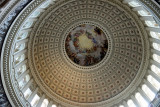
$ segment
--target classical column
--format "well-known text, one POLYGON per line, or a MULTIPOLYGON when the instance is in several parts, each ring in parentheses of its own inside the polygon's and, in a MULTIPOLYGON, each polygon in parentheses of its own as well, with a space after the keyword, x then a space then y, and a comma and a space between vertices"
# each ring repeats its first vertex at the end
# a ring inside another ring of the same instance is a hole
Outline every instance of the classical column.
POLYGON ((46 11, 42 8, 40 8, 36 11, 42 12, 46 11))
POLYGON ((148 87, 151 91, 152 90, 153 93, 156 94, 158 90, 148 81, 146 80, 144 80, 144 82, 148 87))
POLYGON ((147 27, 147 30, 160 33, 160 28, 152 27, 147 27))
POLYGON ((20 34, 27 32, 29 32, 33 29, 29 28, 25 28, 27 29, 22 29, 20 32, 20 34))
POLYGON ((27 57, 27 49, 22 50, 18 51, 14 54, 14 61, 15 59, 16 58, 24 54, 25 54, 25 57, 27 57))
POLYGON ((138 7, 134 7, 133 10, 136 11, 144 10, 143 6, 136 6, 138 7))
POLYGON ((29 80, 27 84, 23 87, 22 91, 23 93, 29 88, 33 81, 33 79, 32 79, 30 80, 29 80))
POLYGON ((151 49, 151 52, 160 56, 160 51, 153 49, 151 49))
MULTIPOLYGON (((157 74, 150 70, 148 70, 149 74, 154 78, 160 83, 160 78, 157 74)), ((160 64, 159 65, 160 67, 160 64)))
POLYGON ((142 89, 138 88, 138 90, 141 95, 144 99, 144 101, 145 99, 148 103, 152 101, 150 99, 142 89))
POLYGON ((47 107, 52 107, 53 101, 50 101, 47 107))
POLYGON ((26 61, 28 60, 23 60, 23 61, 16 64, 13 62, 14 69, 15 68, 20 67, 28 62, 26 61))
MULTIPOLYGON (((160 63, 156 62, 158 61, 153 60, 149 61, 154 65, 158 67, 159 69, 160 67, 160 63)), ((151 72, 152 72, 152 71, 151 70, 151 72)))
POLYGON ((135 97, 135 96, 132 95, 131 98, 133 102, 136 106, 137 107, 141 107, 138 101, 135 97))
POLYGON ((43 94, 41 98, 40 96, 40 100, 39 100, 37 105, 35 106, 37 107, 41 107, 42 104, 44 99, 45 99, 45 95, 43 94))
POLYGON ((20 44, 28 42, 28 38, 23 39, 17 40, 16 45, 20 45, 20 44))
POLYGON ((28 101, 30 104, 32 100, 37 93, 38 91, 38 86, 33 93, 32 93, 28 99, 28 101))
POLYGON ((29 72, 29 70, 26 70, 28 71, 24 71, 18 78, 17 81, 20 82, 29 72))
POLYGON ((150 15, 146 16, 142 16, 141 19, 147 21, 156 21, 152 18, 154 17, 150 15))
POLYGON ((14 53, 14 58, 15 58, 21 55, 26 53, 27 51, 27 49, 23 49, 23 50, 18 51, 14 53))
POLYGON ((126 101, 123 101, 123 103, 124 107, 129 107, 126 101))
POLYGON ((160 39, 152 38, 150 38, 150 42, 151 40, 152 42, 160 44, 160 39))

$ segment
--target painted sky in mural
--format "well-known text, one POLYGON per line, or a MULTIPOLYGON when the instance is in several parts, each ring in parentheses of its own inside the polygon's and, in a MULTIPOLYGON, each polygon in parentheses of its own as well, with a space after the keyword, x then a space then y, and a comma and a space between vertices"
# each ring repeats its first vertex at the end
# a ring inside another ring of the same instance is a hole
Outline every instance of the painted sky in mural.
POLYGON ((101 61, 105 56, 107 52, 108 48, 108 41, 103 31, 99 28, 93 25, 83 24, 84 25, 80 25, 72 30, 67 36, 65 44, 66 52, 69 58, 75 63, 81 66, 89 66, 94 65, 101 61))

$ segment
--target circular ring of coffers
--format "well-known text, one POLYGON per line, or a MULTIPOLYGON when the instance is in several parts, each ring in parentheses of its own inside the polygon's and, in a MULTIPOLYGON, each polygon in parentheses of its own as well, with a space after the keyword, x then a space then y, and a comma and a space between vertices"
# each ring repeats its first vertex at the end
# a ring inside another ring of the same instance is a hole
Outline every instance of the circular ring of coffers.
MULTIPOLYGON (((94 2, 87 1, 88 5, 84 5, 86 1, 71 0, 69 1, 61 2, 57 5, 55 5, 47 9, 45 13, 41 15, 41 16, 37 22, 34 26, 33 30, 30 36, 29 54, 28 57, 32 60, 28 60, 32 74, 37 83, 40 87, 42 91, 46 93, 47 96, 59 103, 63 105, 73 105, 77 106, 82 105, 86 106, 90 105, 97 106, 108 105, 112 105, 114 101, 118 103, 121 98, 126 98, 130 95, 125 93, 131 93, 135 90, 134 86, 138 84, 135 80, 140 81, 144 75, 148 66, 147 61, 149 57, 148 53, 148 36, 144 30, 144 26, 138 18, 136 14, 132 12, 129 7, 116 0, 110 1, 101 1, 94 0, 94 2), (99 67, 99 66, 93 69, 88 69, 83 72, 82 69, 74 66, 70 66, 59 57, 65 55, 62 53, 62 49, 61 43, 65 40, 60 40, 60 37, 65 35, 60 35, 60 32, 66 31, 67 29, 63 30, 62 28, 67 28, 73 25, 73 22, 81 21, 84 20, 93 20, 103 27, 109 31, 112 43, 111 54, 106 62, 99 67), (49 77, 55 77, 55 79, 49 80, 45 77, 49 77), (50 52, 46 52, 49 50, 47 47, 52 47, 52 43, 54 48, 50 49, 50 52), (58 26, 53 26, 49 23, 51 21, 53 25, 60 25, 58 26), (59 19, 63 20, 66 23, 62 23, 59 19), (71 6, 74 12, 69 10, 71 6), (52 56, 51 58, 47 57, 47 54, 52 56), (52 31, 61 31, 56 33, 52 31), (50 43, 48 45, 47 43, 49 39, 50 43), (76 17, 72 17, 74 13, 76 17), (40 64, 41 65, 43 69, 40 68, 40 64), (69 90, 72 86, 73 89, 69 90), (83 9, 87 7, 87 10, 83 9), (67 15, 63 15, 64 12, 67 15), (66 20, 68 16, 69 20, 66 20), (76 93, 78 90, 78 96, 76 93), (50 71, 53 67, 54 69, 50 71), (58 48, 59 45, 61 48, 58 48), (54 16, 58 16, 57 18, 54 16), (49 28, 46 26, 50 26, 49 28), (36 54, 38 57, 37 59, 36 54)), ((13 66, 10 64, 12 53, 14 42, 16 38, 16 32, 17 28, 17 24, 13 25, 8 33, 3 47, 2 58, 2 64, 3 83, 8 87, 17 87, 15 83, 11 83, 7 78, 12 80, 16 77, 9 75, 13 66), (15 31, 11 33, 14 29, 15 31)), ((14 92, 14 90, 10 89, 8 93, 11 97, 14 92)), ((21 91, 15 88, 17 92, 21 91)), ((18 21, 18 19, 14 22, 18 21)))

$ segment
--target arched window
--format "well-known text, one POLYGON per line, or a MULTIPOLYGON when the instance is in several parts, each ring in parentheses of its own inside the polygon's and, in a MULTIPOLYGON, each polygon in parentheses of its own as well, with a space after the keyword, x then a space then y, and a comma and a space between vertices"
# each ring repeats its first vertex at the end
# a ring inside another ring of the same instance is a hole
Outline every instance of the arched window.
POLYGON ((52 105, 52 107, 58 107, 56 105, 52 105))
POLYGON ((160 77, 160 68, 156 67, 158 66, 152 65, 151 68, 151 70, 155 73, 160 77))
POLYGON ((35 107, 37 104, 40 98, 37 94, 36 94, 31 102, 31 106, 35 107))
POLYGON ((26 83, 30 80, 30 77, 28 73, 19 83, 20 90, 21 89, 22 89, 26 83))
POLYGON ((150 99, 151 101, 155 98, 155 94, 150 90, 152 89, 147 88, 149 87, 144 84, 142 87, 142 89, 145 93, 150 99))
POLYGON ((160 51, 160 44, 154 43, 153 44, 153 48, 159 51, 160 51))
POLYGON ((136 95, 135 96, 141 107, 148 107, 148 102, 144 99, 140 93, 136 93, 136 95))
POLYGON ((151 31, 150 34, 153 38, 160 39, 160 33, 151 31))
POLYGON ((154 78, 150 75, 147 77, 147 79, 158 91, 160 88, 160 83, 154 78))
POLYGON ((153 59, 158 62, 160 63, 160 56, 156 54, 153 54, 153 59))
POLYGON ((150 27, 154 27, 159 28, 158 24, 154 21, 145 21, 146 25, 150 27))
POLYGON ((131 107, 136 107, 132 100, 131 99, 127 101, 128 106, 131 107))
POLYGON ((49 100, 45 99, 44 100, 42 103, 41 107, 47 107, 49 102, 47 101, 49 100))

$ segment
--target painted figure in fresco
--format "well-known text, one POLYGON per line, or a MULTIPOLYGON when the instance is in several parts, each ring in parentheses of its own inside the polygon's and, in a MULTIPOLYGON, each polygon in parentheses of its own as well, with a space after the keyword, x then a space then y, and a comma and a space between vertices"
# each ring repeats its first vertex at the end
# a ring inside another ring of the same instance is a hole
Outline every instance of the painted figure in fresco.
POLYGON ((106 37, 102 30, 97 27, 96 27, 92 25, 88 25, 84 24, 85 25, 81 25, 72 30, 68 35, 66 39, 65 47, 69 58, 74 62, 79 65, 84 66, 90 66, 95 64, 102 60, 105 56, 107 52, 108 48, 108 42, 106 37))

